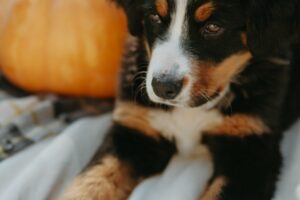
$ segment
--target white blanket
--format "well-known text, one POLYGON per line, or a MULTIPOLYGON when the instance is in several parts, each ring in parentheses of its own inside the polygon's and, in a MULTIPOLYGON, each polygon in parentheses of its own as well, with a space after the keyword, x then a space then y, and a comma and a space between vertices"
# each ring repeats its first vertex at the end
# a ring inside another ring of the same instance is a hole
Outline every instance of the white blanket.
MULTIPOLYGON (((60 135, 53 139, 49 139, 35 145, 5 161, 0 164, 0 200, 55 200, 63 190, 72 180, 86 165, 102 142, 104 134, 110 125, 110 114, 103 117, 84 119, 77 122, 72 125, 60 135)), ((200 192, 211 173, 209 163, 202 159, 191 160, 175 156, 164 173, 160 176, 153 177, 145 181, 136 188, 129 200, 195 200, 200 192)), ((282 147, 285 159, 283 173, 278 184, 278 190, 274 200, 300 200, 300 122, 287 132, 282 147)))

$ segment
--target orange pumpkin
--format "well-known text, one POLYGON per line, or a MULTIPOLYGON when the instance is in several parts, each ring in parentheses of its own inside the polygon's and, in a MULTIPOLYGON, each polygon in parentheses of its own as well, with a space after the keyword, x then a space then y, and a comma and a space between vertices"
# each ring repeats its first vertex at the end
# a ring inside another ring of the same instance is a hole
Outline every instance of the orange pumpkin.
POLYGON ((113 4, 106 0, 0 0, 0 65, 3 72, 7 78, 20 87, 27 90, 35 92, 55 92, 67 95, 82 95, 96 97, 111 97, 115 94, 116 78, 116 74, 120 63, 124 40, 127 32, 126 27, 126 20, 122 11, 116 8, 113 4))

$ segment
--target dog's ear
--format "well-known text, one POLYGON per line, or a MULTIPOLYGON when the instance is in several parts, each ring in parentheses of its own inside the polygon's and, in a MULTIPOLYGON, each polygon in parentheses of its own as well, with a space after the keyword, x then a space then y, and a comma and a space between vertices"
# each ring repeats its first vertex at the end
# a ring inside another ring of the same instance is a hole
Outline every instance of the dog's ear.
MULTIPOLYGON (((264 57, 276 54, 282 50, 282 48, 286 48, 295 40, 297 36, 295 33, 297 28, 299 29, 300 24, 299 19, 300 5, 299 0, 269 0, 271 1, 263 0, 250 0, 248 5, 247 28, 247 39, 248 45, 253 54, 260 57, 264 57)), ((298 31, 298 37, 300 34, 298 31)))
POLYGON ((128 20, 128 26, 129 30, 132 35, 137 36, 141 35, 143 32, 143 27, 142 20, 143 14, 140 8, 140 6, 142 2, 142 0, 116 0, 117 4, 119 4, 124 10, 127 16, 128 20))

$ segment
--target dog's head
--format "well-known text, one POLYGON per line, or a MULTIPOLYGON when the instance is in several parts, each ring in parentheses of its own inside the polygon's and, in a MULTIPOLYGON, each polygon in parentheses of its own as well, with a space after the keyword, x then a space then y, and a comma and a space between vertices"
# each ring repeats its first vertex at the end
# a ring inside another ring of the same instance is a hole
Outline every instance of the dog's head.
POLYGON ((124 7, 128 17, 128 23, 130 32, 134 35, 144 38, 145 46, 147 50, 149 58, 149 64, 147 72, 146 83, 147 93, 150 99, 157 103, 179 106, 193 107, 202 105, 208 102, 213 102, 225 94, 230 85, 251 59, 253 55, 248 48, 253 46, 257 49, 256 40, 251 39, 251 44, 248 44, 248 36, 256 35, 253 31, 257 26, 253 25, 249 20, 251 18, 249 8, 249 1, 245 0, 128 0, 118 0, 120 4, 124 7))

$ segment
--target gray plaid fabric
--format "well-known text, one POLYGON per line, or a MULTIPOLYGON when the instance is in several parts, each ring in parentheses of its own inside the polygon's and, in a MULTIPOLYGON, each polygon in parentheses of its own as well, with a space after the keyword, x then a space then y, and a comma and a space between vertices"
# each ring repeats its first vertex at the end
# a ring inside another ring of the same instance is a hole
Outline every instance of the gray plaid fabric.
POLYGON ((9 84, 4 78, 0 76, 0 161, 1 161, 35 143, 40 141, 48 137, 52 137, 62 132, 67 125, 75 120, 84 116, 95 115, 101 114, 111 110, 112 108, 112 100, 101 100, 82 98, 74 98, 60 97, 52 95, 29 95, 9 84))

